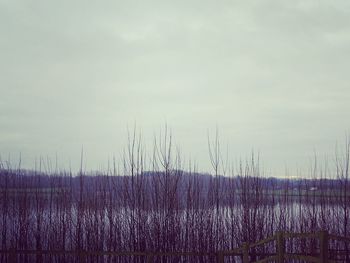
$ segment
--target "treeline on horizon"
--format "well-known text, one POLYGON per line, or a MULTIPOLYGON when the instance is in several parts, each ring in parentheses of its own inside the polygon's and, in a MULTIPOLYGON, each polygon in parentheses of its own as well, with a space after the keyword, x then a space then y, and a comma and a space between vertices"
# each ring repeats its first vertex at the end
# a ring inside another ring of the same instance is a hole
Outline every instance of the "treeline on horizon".
MULTIPOLYGON (((311 232, 326 230, 333 234, 350 237, 350 183, 349 178, 350 144, 347 140, 344 152, 335 158, 335 174, 330 178, 327 172, 315 166, 308 179, 281 179, 264 177, 261 171, 258 158, 253 156, 249 161, 242 163, 233 171, 225 168, 217 137, 213 142, 209 142, 209 153, 214 171, 213 175, 196 173, 195 168, 184 171, 181 161, 181 156, 173 151, 171 137, 166 135, 163 139, 155 143, 154 153, 151 159, 151 169, 145 169, 146 163, 141 141, 135 136, 130 137, 122 162, 122 173, 108 172, 85 173, 82 169, 76 176, 70 172, 46 173, 9 168, 0 163, 0 209, 1 250, 45 250, 132 251, 183 252, 188 251, 211 252, 235 248, 246 242, 253 243, 273 235, 276 231, 311 232)), ((317 241, 290 241, 286 245, 287 250, 311 254, 317 252, 317 241)), ((107 256, 107 262, 145 262, 141 257, 119 257, 107 256)), ((46 256, 40 260, 58 262, 75 262, 75 257, 57 256, 46 256)), ((341 243, 330 243, 331 247, 349 252, 349 248, 341 243)), ((274 248, 267 246, 254 249, 255 252, 272 253, 274 248)), ((20 262, 31 262, 36 256, 22 256, 20 262)), ((89 258, 90 262, 105 262, 106 257, 89 258)), ((158 262, 179 262, 179 258, 168 260, 159 257, 158 262)), ((8 262, 7 256, 0 256, 0 262, 8 262)), ((196 258, 190 262, 203 262, 203 258, 196 258)))
MULTIPOLYGON (((207 173, 189 172, 181 170, 172 170, 167 173, 159 171, 146 171, 134 176, 137 181, 142 178, 146 192, 151 192, 152 188, 152 182, 166 176, 176 176, 180 179, 178 188, 181 194, 180 197, 184 197, 189 184, 195 181, 200 181, 201 187, 206 192, 214 185, 213 181, 218 181, 220 185, 221 199, 220 205, 225 205, 229 198, 229 192, 234 190, 236 196, 240 195, 245 191, 252 193, 257 189, 244 189, 244 184, 253 186, 259 180, 261 194, 267 197, 269 196, 282 197, 285 195, 290 196, 299 196, 307 198, 309 196, 334 198, 335 202, 341 196, 341 192, 345 182, 344 180, 325 178, 285 178, 267 177, 245 176, 237 175, 230 177, 220 176, 214 176, 207 173)), ((107 173, 99 172, 93 172, 73 174, 68 172, 63 172, 50 174, 29 170, 2 169, 0 171, 1 178, 5 180, 0 180, 0 192, 6 192, 11 196, 27 194, 33 196, 36 194, 47 195, 52 193, 56 195, 61 191, 65 191, 70 194, 75 195, 79 194, 81 190, 86 194, 101 194, 102 189, 102 185, 110 184, 115 187, 107 190, 108 195, 113 191, 117 191, 122 192, 124 187, 128 185, 130 175, 111 175, 107 173)))

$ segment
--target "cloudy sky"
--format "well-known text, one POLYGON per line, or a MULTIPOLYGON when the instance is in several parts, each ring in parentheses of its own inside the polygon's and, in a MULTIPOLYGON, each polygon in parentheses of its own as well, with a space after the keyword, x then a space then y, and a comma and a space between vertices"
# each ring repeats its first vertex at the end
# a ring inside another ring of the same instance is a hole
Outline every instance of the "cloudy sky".
POLYGON ((58 158, 60 167, 78 166, 83 145, 87 169, 103 168, 113 155, 119 156, 126 143, 127 129, 135 124, 142 132, 146 145, 166 123, 172 130, 175 142, 181 148, 184 158, 196 160, 200 170, 210 171, 207 142, 207 133, 213 135, 217 126, 222 144, 228 146, 232 160, 246 157, 253 149, 261 154, 261 158, 268 173, 279 175, 287 168, 293 171, 307 166, 315 151, 321 156, 333 154, 336 142, 342 142, 350 127, 350 2, 346 0, 260 0, 237 1, 233 0, 121 1, 94 1, 0 0, 0 153, 2 159, 15 161, 21 152, 23 166, 33 167, 35 159, 41 157, 58 158))

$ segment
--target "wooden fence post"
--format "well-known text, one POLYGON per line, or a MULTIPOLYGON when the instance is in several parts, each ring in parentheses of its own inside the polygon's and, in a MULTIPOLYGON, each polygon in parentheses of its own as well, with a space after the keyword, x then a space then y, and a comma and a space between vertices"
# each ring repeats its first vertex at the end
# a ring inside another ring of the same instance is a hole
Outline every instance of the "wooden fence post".
POLYGON ((249 243, 243 243, 243 263, 249 263, 249 243))
POLYGON ((17 255, 15 249, 14 249, 12 250, 11 251, 9 256, 10 258, 10 262, 16 263, 17 261, 17 255))
POLYGON ((220 263, 224 263, 224 253, 219 251, 217 254, 217 262, 220 263))
POLYGON ((325 263, 328 262, 328 240, 329 240, 328 236, 328 232, 326 231, 321 231, 319 232, 320 250, 320 261, 321 263, 325 263))
POLYGON ((153 257, 154 255, 150 253, 150 254, 147 255, 147 263, 152 263, 153 261, 153 257))
POLYGON ((78 253, 79 261, 79 263, 81 263, 85 262, 84 251, 80 250, 78 253))
POLYGON ((41 253, 41 249, 40 249, 38 254, 36 254, 36 262, 38 263, 42 263, 43 261, 43 254, 41 253))
POLYGON ((284 233, 280 231, 276 233, 276 241, 277 249, 276 247, 277 257, 277 262, 279 263, 283 263, 284 261, 285 246, 284 233))

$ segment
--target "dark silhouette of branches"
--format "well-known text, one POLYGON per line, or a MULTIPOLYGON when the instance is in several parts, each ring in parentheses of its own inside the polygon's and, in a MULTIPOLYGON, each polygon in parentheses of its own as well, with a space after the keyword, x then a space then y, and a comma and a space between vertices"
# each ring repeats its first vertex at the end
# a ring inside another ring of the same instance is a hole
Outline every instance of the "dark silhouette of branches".
MULTIPOLYGON (((344 151, 337 151, 335 159, 335 174, 328 163, 320 164, 316 157, 310 173, 310 177, 302 179, 274 178, 266 177, 260 167, 259 156, 253 153, 249 159, 240 161, 236 169, 229 165, 227 157, 223 158, 217 131, 213 140, 208 136, 209 157, 213 168, 213 175, 197 172, 194 164, 190 163, 189 168, 184 170, 180 152, 176 149, 171 131, 166 126, 164 133, 155 138, 151 156, 147 156, 141 134, 134 129, 128 133, 128 141, 120 164, 114 159, 112 168, 105 172, 87 173, 83 168, 83 150, 81 158, 81 169, 76 176, 70 171, 59 171, 40 158, 38 170, 32 171, 21 169, 20 163, 14 169, 6 162, 0 160, 0 220, 1 250, 15 249, 20 250, 126 251, 183 252, 189 251, 210 252, 232 249, 246 242, 252 243, 270 236, 277 231, 312 232, 323 230, 342 236, 350 236, 350 186, 349 181, 350 141, 347 137, 344 151)), ((48 262, 52 261, 79 262, 78 258, 67 255, 20 255, 17 259, 21 262, 48 262)), ((286 242, 286 250, 308 253, 315 253, 318 246, 314 241, 299 240, 286 242)), ((144 262, 145 258, 141 256, 98 256, 88 257, 88 262, 144 262)), ((273 253, 273 246, 251 248, 252 259, 259 259, 261 253, 273 253)), ((342 243, 332 242, 331 247, 349 252, 349 247, 342 243)), ((0 255, 0 262, 9 262, 9 255, 0 255)), ((190 261, 203 262, 203 258, 198 257, 190 261)), ((159 257, 154 261, 167 262, 165 258, 159 257)), ((213 261, 209 256, 206 261, 213 261)), ((184 256, 182 260, 190 260, 184 256)))

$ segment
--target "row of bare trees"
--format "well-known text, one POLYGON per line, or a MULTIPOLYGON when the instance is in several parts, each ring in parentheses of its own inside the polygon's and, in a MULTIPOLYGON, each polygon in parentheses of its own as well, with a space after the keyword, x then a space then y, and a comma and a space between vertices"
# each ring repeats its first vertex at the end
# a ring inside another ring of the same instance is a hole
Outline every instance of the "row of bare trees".
MULTIPOLYGON (((316 165, 312 170, 310 178, 304 179, 286 179, 266 178, 260 169, 259 158, 253 155, 249 161, 241 162, 235 170, 230 168, 222 156, 218 137, 209 142, 209 152, 214 171, 213 175, 197 173, 194 165, 190 165, 188 169, 184 169, 180 153, 173 145, 172 136, 166 129, 160 140, 155 140, 152 154, 147 156, 140 137, 134 132, 130 135, 119 170, 116 163, 107 172, 87 173, 82 170, 75 176, 71 172, 49 173, 35 172, 7 166, 5 162, 0 163, 0 212, 1 250, 67 250, 108 251, 183 251, 214 252, 220 250, 228 250, 247 242, 252 243, 272 235, 275 231, 312 232, 320 230, 327 230, 331 233, 343 236, 350 236, 350 187, 349 183, 350 142, 346 141, 345 152, 336 154, 334 174, 316 165)), ((143 261, 141 257, 137 258, 109 256, 90 258, 91 262, 114 262, 143 261)), ((312 253, 317 247, 315 243, 288 243, 287 249, 308 253, 312 253)), ((70 256, 50 256, 50 259, 36 256, 37 261, 75 261, 70 256)), ((271 253, 273 248, 266 247, 256 251, 260 253, 271 253)), ((22 256, 21 261, 26 262, 34 261, 30 256, 22 256)), ((349 249, 341 244, 333 244, 335 249, 349 249)), ((0 262, 8 262, 8 257, 0 254, 0 262)))

